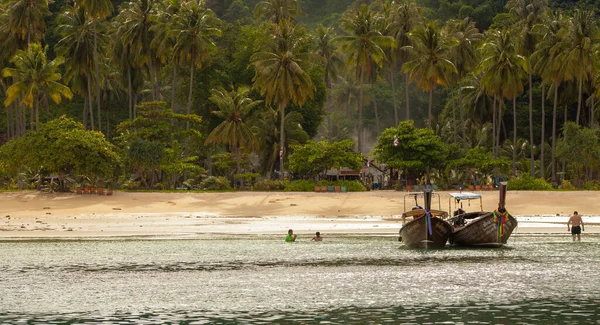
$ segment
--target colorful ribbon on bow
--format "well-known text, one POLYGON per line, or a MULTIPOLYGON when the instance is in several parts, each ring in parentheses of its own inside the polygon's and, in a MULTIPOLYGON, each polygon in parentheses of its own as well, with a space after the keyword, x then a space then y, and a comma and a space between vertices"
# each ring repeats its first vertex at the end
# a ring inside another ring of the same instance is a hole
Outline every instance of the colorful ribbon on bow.
POLYGON ((425 211, 425 219, 426 225, 430 236, 431 234, 432 236, 432 228, 431 219, 431 215, 430 211, 426 210, 425 211))
POLYGON ((498 212, 496 209, 493 213, 494 217, 494 222, 497 223, 498 227, 498 235, 499 237, 503 237, 504 233, 504 224, 505 224, 509 221, 508 217, 509 213, 505 209, 504 213, 498 212))

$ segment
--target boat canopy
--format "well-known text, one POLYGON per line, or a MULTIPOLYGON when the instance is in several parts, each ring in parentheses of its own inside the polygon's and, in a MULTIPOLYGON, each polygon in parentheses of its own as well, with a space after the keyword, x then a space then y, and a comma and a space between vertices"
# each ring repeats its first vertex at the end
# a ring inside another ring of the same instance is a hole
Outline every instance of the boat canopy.
POLYGON ((462 204, 459 204, 461 200, 465 200, 469 202, 469 206, 471 200, 479 200, 480 210, 483 211, 482 197, 481 194, 470 192, 453 192, 449 193, 449 199, 449 211, 459 211, 458 209, 464 213, 462 209, 462 204), (452 209, 452 201, 454 201, 454 209, 452 209))
POLYGON ((471 192, 462 192, 458 193, 454 192, 456 193, 450 193, 448 194, 456 200, 463 200, 480 199, 483 197, 479 194, 471 192))

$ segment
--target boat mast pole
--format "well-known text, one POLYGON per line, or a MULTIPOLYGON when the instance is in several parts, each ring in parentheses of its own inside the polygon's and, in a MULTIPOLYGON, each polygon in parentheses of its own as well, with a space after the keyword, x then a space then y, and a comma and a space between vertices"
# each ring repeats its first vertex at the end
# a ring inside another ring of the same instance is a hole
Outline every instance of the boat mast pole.
POLYGON ((425 248, 428 248, 430 239, 429 230, 432 227, 431 222, 431 215, 428 218, 427 213, 431 214, 431 209, 432 191, 429 189, 425 189, 424 192, 424 201, 425 217, 424 215, 426 225, 425 230, 425 248))

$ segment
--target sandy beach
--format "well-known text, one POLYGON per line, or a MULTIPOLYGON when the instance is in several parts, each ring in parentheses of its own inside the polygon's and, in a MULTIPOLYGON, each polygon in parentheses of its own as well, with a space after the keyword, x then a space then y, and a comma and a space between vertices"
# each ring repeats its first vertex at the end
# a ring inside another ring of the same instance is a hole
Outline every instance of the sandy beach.
MULTIPOLYGON (((357 193, 234 192, 228 193, 133 193, 116 191, 113 196, 81 195, 62 193, 40 193, 35 191, 0 193, 0 239, 69 238, 77 239, 109 237, 192 238, 209 235, 267 235, 284 234, 291 227, 301 236, 307 237, 319 230, 326 235, 396 235, 402 223, 400 215, 414 204, 414 199, 405 198, 405 192, 389 191, 376 191, 357 193)), ((508 191, 507 196, 507 208, 520 222, 515 234, 538 234, 547 233, 568 235, 565 222, 575 209, 583 216, 586 226, 584 234, 600 234, 600 192, 583 191, 563 192, 508 191)), ((484 210, 493 210, 498 204, 498 191, 482 192, 484 210)), ((449 196, 447 192, 440 192, 440 202, 434 200, 432 208, 449 211, 449 196)), ((470 206, 465 202, 462 208, 468 211, 479 210, 479 201, 471 201, 470 206)))

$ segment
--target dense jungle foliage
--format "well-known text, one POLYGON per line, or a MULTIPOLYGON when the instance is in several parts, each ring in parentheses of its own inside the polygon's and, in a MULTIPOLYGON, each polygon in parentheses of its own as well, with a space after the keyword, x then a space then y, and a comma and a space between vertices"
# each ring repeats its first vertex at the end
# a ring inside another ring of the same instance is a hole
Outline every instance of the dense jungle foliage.
POLYGON ((4 0, 0 2, 0 181, 10 188, 40 185, 49 174, 79 186, 85 183, 151 189, 248 187, 255 184, 285 188, 288 180, 317 180, 326 170, 343 166, 358 170, 369 160, 386 175, 386 186, 411 183, 427 174, 427 181, 447 188, 461 184, 488 183, 513 176, 512 188, 541 189, 552 187, 597 189, 600 178, 599 107, 600 83, 600 0, 576 1, 518 0, 353 0, 140 0, 130 1, 4 0))

